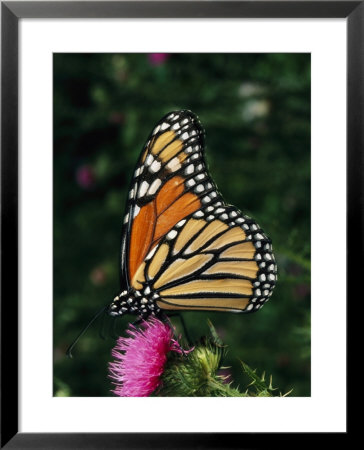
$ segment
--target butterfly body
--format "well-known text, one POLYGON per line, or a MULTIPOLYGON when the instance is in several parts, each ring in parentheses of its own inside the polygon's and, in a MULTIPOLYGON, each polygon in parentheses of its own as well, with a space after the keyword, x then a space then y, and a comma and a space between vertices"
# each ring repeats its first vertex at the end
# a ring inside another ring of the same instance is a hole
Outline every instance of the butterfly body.
POLYGON ((171 310, 207 310, 241 312, 252 312, 258 310, 271 296, 276 280, 277 270, 270 240, 256 222, 233 206, 226 204, 207 170, 204 155, 204 132, 196 116, 189 111, 177 111, 168 114, 157 125, 150 136, 141 154, 130 188, 123 228, 121 251, 121 285, 124 289, 114 300, 108 310, 110 315, 136 314, 144 318, 171 310))
POLYGON ((126 314, 137 315, 143 318, 147 318, 150 315, 159 316, 162 310, 157 306, 156 301, 159 297, 157 293, 151 291, 148 285, 142 290, 136 290, 132 287, 127 291, 122 291, 119 295, 115 297, 109 308, 109 315, 114 316, 120 316, 126 314))

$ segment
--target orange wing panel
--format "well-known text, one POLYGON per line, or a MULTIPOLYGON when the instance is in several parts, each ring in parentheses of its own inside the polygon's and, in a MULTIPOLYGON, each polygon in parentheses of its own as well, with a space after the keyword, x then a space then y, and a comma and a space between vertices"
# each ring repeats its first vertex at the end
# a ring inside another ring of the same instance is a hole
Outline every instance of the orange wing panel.
POLYGON ((196 195, 190 193, 186 193, 171 205, 164 213, 159 216, 154 239, 158 240, 168 232, 175 224, 188 215, 200 208, 201 203, 196 195))
POLYGON ((159 215, 169 207, 177 198, 181 196, 184 190, 184 178, 176 176, 169 180, 162 188, 156 197, 157 213, 159 215))
POLYGON ((190 192, 183 194, 184 190, 184 179, 181 177, 174 177, 163 186, 154 200, 141 208, 132 225, 129 254, 129 279, 132 280, 135 273, 149 252, 174 225, 188 215, 196 211, 201 207, 201 203, 198 197, 190 192))
POLYGON ((129 279, 132 280, 135 273, 147 254, 153 239, 154 226, 155 220, 155 215, 153 202, 152 202, 141 208, 133 223, 131 234, 129 254, 129 279))

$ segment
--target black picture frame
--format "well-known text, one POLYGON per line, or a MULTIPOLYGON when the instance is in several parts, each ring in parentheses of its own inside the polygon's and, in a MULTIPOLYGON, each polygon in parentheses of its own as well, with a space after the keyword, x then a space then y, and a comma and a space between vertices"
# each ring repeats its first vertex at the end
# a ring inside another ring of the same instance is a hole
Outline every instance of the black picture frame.
MULTIPOLYGON (((273 434, 238 433, 161 433, 18 433, 18 426, 18 303, 18 154, 18 44, 19 20, 23 18, 230 18, 346 18, 347 24, 347 233, 347 300, 356 293, 357 280, 362 276, 363 263, 358 264, 355 255, 363 249, 363 200, 364 92, 364 1, 153 1, 105 1, 39 2, 5 1, 1 2, 1 171, 1 348, 1 448, 18 449, 83 449, 190 448, 241 448, 262 446, 262 438, 268 442, 273 434)), ((290 439, 298 439, 295 434, 282 437, 281 444, 290 439)), ((300 443, 310 438, 307 434, 300 438, 300 443)), ((346 437, 348 433, 339 433, 339 438, 346 437)))

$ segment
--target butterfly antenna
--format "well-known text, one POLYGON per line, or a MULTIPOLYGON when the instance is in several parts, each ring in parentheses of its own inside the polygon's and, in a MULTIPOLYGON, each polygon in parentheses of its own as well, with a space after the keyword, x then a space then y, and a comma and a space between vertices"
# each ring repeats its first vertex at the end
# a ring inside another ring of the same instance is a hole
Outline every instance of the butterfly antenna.
POLYGON ((68 349, 66 353, 69 358, 71 358, 73 357, 72 352, 73 349, 79 340, 93 323, 101 314, 105 312, 108 306, 109 305, 105 305, 100 311, 98 311, 95 315, 82 330, 73 342, 68 349))

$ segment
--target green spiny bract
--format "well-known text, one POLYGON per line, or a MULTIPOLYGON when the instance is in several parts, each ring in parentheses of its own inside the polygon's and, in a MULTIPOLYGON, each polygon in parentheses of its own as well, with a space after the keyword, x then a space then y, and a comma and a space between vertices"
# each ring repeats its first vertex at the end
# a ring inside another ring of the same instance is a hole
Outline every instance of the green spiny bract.
POLYGON ((264 373, 260 376, 244 362, 241 362, 244 371, 251 381, 246 391, 242 392, 237 388, 232 387, 232 382, 226 383, 226 377, 218 374, 224 356, 226 355, 227 349, 223 344, 211 322, 208 322, 211 334, 209 338, 203 338, 200 343, 191 350, 182 354, 170 353, 162 377, 162 383, 161 388, 153 395, 162 396, 195 397, 274 397, 276 389, 272 385, 272 377, 266 382, 264 373))

